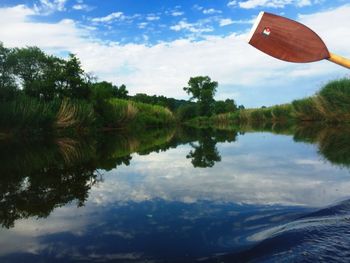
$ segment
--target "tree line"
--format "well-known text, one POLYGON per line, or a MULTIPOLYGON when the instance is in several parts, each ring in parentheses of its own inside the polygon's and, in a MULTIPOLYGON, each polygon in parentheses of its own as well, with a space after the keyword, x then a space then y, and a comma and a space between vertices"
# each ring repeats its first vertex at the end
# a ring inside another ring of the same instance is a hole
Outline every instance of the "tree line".
POLYGON ((218 86, 217 82, 213 81, 207 76, 201 76, 190 78, 188 86, 183 89, 192 97, 188 100, 180 100, 163 96, 149 95, 141 93, 131 96, 124 84, 119 87, 107 81, 97 81, 96 77, 84 71, 80 61, 74 54, 69 54, 68 59, 63 59, 56 56, 47 54, 37 47, 13 48, 6 48, 0 41, 0 102, 6 102, 14 100, 19 96, 24 96, 37 99, 43 101, 61 100, 65 98, 76 100, 84 100, 94 105, 98 105, 107 100, 113 98, 123 99, 166 107, 176 114, 180 120, 186 120, 200 116, 210 116, 216 114, 236 111, 239 108, 233 99, 229 99, 216 101, 214 97, 218 86))
POLYGON ((7 101, 13 99, 15 95, 20 94, 48 101, 58 98, 66 98, 90 100, 109 97, 126 98, 128 93, 124 84, 119 87, 105 81, 97 82, 95 77, 85 72, 82 67, 80 61, 74 54, 70 54, 66 60, 52 55, 48 55, 37 47, 13 48, 6 48, 0 41, 0 101, 7 101))

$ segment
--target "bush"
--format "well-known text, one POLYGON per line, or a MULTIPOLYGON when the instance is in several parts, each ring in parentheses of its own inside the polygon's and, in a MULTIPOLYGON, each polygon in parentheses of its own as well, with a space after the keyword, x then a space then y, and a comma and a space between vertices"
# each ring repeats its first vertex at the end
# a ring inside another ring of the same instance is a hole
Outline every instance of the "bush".
POLYGON ((184 121, 192 119, 198 116, 198 109, 197 105, 193 103, 194 104, 190 103, 192 104, 187 104, 181 105, 178 109, 176 113, 177 118, 182 121, 184 121))
POLYGON ((343 79, 339 80, 333 81, 329 83, 323 88, 321 90, 318 95, 322 97, 322 98, 325 103, 326 110, 331 114, 332 112, 345 113, 349 113, 350 111, 350 79, 343 79))
POLYGON ((322 115, 318 108, 317 103, 316 97, 311 97, 307 98, 298 100, 293 100, 292 105, 294 109, 295 115, 298 120, 305 121, 318 120, 322 120, 322 115))
POLYGON ((127 126, 139 127, 146 126, 159 126, 163 125, 168 124, 174 121, 174 117, 170 110, 166 108, 160 106, 147 104, 125 100, 119 99, 111 99, 103 102, 98 105, 96 105, 95 109, 98 114, 99 121, 102 127, 116 128, 123 128, 127 126))

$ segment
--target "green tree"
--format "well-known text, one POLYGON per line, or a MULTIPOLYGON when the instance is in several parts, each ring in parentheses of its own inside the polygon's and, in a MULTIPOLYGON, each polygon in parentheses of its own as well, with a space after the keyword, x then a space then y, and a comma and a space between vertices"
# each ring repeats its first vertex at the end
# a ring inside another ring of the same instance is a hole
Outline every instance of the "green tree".
POLYGON ((127 99, 128 97, 128 90, 127 90, 125 85, 123 83, 119 88, 115 86, 114 92, 114 96, 121 99, 127 99))
POLYGON ((15 77, 13 73, 13 67, 14 65, 13 60, 11 54, 11 50, 4 47, 2 43, 0 41, 0 100, 5 101, 12 99, 15 93, 18 88, 15 81, 15 77))
POLYGON ((44 52, 37 47, 28 47, 24 48, 15 48, 12 53, 12 58, 15 64, 14 67, 14 73, 18 76, 21 81, 22 86, 25 93, 30 96, 39 97, 40 93, 40 89, 37 88, 41 83, 43 81, 43 77, 47 60, 44 52))
POLYGON ((214 105, 215 113, 216 114, 226 113, 229 112, 233 112, 237 110, 237 107, 233 99, 227 99, 224 101, 215 101, 214 105))
POLYGON ((90 94, 90 86, 88 81, 88 77, 82 68, 80 60, 73 54, 70 54, 68 59, 65 64, 65 68, 63 76, 64 84, 63 88, 64 92, 63 92, 65 96, 73 98, 87 99, 90 94))
POLYGON ((25 94, 33 97, 42 98, 46 100, 52 100, 54 97, 66 95, 67 85, 67 71, 69 68, 66 61, 57 57, 47 55, 37 47, 27 47, 25 48, 15 48, 11 53, 11 62, 13 65, 15 75, 20 81, 25 94))
POLYGON ((93 101, 98 101, 98 102, 102 100, 108 99, 113 97, 115 93, 115 86, 112 85, 112 83, 104 81, 100 82, 98 82, 91 85, 91 97, 93 101))
POLYGON ((194 103, 188 103, 180 106, 179 107, 176 112, 176 114, 179 120, 188 120, 194 118, 198 116, 198 108, 196 104, 194 103))
POLYGON ((188 87, 183 88, 188 94, 192 96, 189 100, 197 100, 199 110, 199 114, 203 116, 211 116, 214 111, 214 101, 215 103, 214 97, 218 84, 216 81, 212 81, 208 76, 198 76, 196 77, 191 77, 188 83, 188 87))

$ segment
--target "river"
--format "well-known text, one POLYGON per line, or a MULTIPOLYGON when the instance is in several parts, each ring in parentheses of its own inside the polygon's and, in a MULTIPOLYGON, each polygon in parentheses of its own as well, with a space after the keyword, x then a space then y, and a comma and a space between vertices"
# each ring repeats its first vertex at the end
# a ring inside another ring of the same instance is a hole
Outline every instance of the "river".
POLYGON ((178 129, 156 130, 134 134, 101 134, 96 138, 51 138, 36 142, 14 139, 0 142, 0 262, 248 262, 281 262, 350 261, 350 135, 348 127, 322 127, 316 126, 284 128, 273 127, 221 130, 182 128, 178 129))

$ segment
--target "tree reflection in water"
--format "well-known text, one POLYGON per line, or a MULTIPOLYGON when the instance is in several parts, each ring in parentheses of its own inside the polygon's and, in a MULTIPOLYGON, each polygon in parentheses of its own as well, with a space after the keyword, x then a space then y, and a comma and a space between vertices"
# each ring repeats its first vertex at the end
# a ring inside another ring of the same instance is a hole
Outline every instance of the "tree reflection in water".
MULTIPOLYGON (((217 146, 218 142, 234 142, 237 138, 237 130, 226 130, 182 128, 177 130, 152 130, 137 135, 113 134, 101 134, 93 138, 56 138, 33 143, 13 141, 0 142, 0 224, 4 227, 9 228, 13 227, 16 220, 23 218, 36 217, 40 218, 48 216, 55 208, 63 206, 70 202, 75 201, 78 206, 83 206, 88 197, 91 187, 102 179, 97 170, 111 170, 120 165, 129 165, 132 159, 131 154, 136 152, 143 156, 152 152, 165 151, 170 148, 176 147, 180 144, 190 144, 192 149, 186 156, 191 162, 194 167, 211 167, 222 160, 217 146)), ((265 126, 261 129, 250 129, 246 127, 243 132, 265 131, 293 136, 296 142, 300 141, 317 144, 320 155, 335 165, 350 168, 350 128, 337 126, 328 127, 314 126, 306 126, 270 127, 265 126)))

